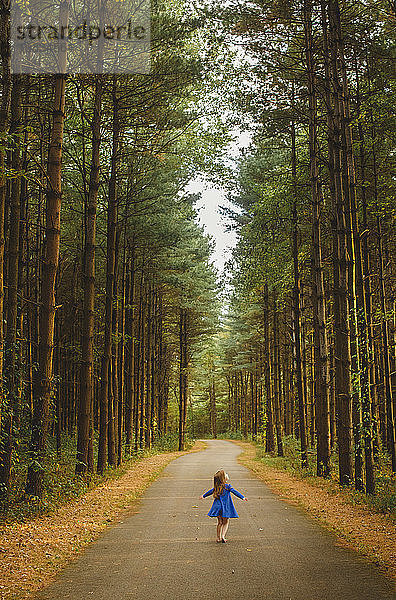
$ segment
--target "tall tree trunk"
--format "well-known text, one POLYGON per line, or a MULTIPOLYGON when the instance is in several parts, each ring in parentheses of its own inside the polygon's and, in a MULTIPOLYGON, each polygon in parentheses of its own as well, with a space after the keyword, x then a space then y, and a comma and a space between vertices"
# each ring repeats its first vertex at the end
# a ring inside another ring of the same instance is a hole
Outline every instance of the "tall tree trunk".
MULTIPOLYGON (((21 75, 15 75, 12 89, 10 134, 15 136, 11 152, 11 165, 14 175, 10 189, 10 213, 8 253, 8 274, 7 279, 8 289, 6 311, 6 317, 7 329, 4 348, 4 380, 6 384, 7 396, 7 408, 2 428, 3 440, 2 450, 0 454, 0 481, 3 485, 3 496, 6 501, 9 495, 9 489, 14 441, 14 430, 16 423, 19 401, 18 382, 19 378, 17 361, 19 354, 17 339, 18 311, 18 286, 19 280, 18 276, 20 255, 21 185, 21 153, 19 136, 21 131, 21 109, 23 80, 21 75)), ((21 331, 18 337, 21 338, 21 331)))
POLYGON ((132 447, 133 422, 134 412, 135 386, 134 367, 135 369, 135 342, 134 338, 135 334, 135 311, 134 307, 135 295, 135 273, 134 246, 132 243, 131 252, 131 256, 128 263, 127 280, 127 306, 125 312, 125 332, 127 337, 126 348, 126 366, 127 370, 126 375, 125 412, 126 453, 130 454, 132 447))
POLYGON ((94 355, 93 351, 94 339, 95 283, 95 260, 97 203, 99 187, 100 171, 100 136, 102 105, 103 79, 101 75, 97 75, 95 82, 94 110, 92 126, 92 151, 88 199, 86 213, 85 247, 83 257, 83 284, 84 288, 83 311, 83 322, 81 344, 81 361, 79 409, 78 418, 78 429, 76 467, 76 474, 86 473, 88 469, 88 453, 90 433, 90 425, 93 402, 93 373, 94 355))
POLYGON ((162 292, 159 293, 159 306, 158 310, 159 328, 158 334, 159 342, 158 340, 159 346, 158 350, 159 356, 158 375, 159 379, 158 388, 158 410, 159 414, 158 419, 158 424, 159 432, 162 437, 166 432, 166 425, 167 401, 166 392, 169 379, 168 367, 167 348, 166 344, 164 343, 163 332, 163 301, 162 292))
POLYGON ((317 102, 315 90, 315 68, 313 50, 312 27, 312 5, 310 0, 304 0, 304 14, 305 48, 308 82, 309 106, 309 137, 310 169, 312 208, 312 293, 314 344, 314 371, 316 410, 317 453, 317 476, 328 477, 330 473, 330 416, 328 348, 326 322, 326 308, 323 271, 321 236, 321 209, 322 201, 317 161, 318 151, 317 126, 317 102))
POLYGON ((271 367, 270 344, 269 319, 269 298, 268 285, 266 281, 264 285, 264 304, 263 309, 264 341, 264 374, 266 398, 266 445, 265 452, 273 452, 275 449, 274 422, 273 415, 273 408, 271 388, 271 367))
POLYGON ((118 344, 119 364, 119 389, 118 410, 117 425, 118 423, 117 440, 117 464, 121 465, 123 456, 123 446, 122 442, 124 427, 125 401, 125 378, 127 367, 125 358, 126 354, 125 349, 125 324, 126 307, 125 309, 127 288, 126 284, 127 270, 126 248, 127 244, 126 232, 127 222, 127 216, 125 216, 125 222, 123 238, 123 252, 122 263, 121 286, 120 325, 120 339, 118 344))
POLYGON ((274 291, 273 306, 273 321, 274 325, 273 334, 274 380, 274 396, 275 418, 275 423, 277 446, 277 456, 284 456, 282 437, 282 429, 280 405, 280 360, 279 321, 277 307, 276 294, 274 291))
POLYGON ((113 314, 113 303, 115 268, 117 212, 117 172, 120 132, 119 101, 117 95, 117 78, 114 74, 112 95, 113 109, 113 128, 112 149, 107 218, 107 247, 105 325, 105 336, 101 368, 100 407, 100 417, 99 442, 97 468, 98 473, 103 473, 108 459, 108 434, 109 396, 108 391, 111 362, 113 314))
POLYGON ((333 75, 336 88, 336 101, 339 118, 343 156, 343 173, 345 208, 346 220, 349 234, 348 251, 350 258, 348 270, 350 283, 349 288, 351 300, 351 314, 352 318, 351 329, 354 345, 353 357, 358 386, 355 395, 355 416, 354 420, 355 434, 355 484, 358 489, 362 489, 361 446, 361 410, 363 418, 363 433, 366 475, 366 491, 372 494, 375 490, 373 463, 372 431, 371 420, 371 397, 366 302, 363 279, 363 268, 360 236, 357 212, 355 174, 348 81, 344 49, 344 44, 338 0, 331 0, 329 6, 329 15, 331 26, 333 49, 333 75), (340 76, 338 76, 337 65, 339 65, 340 76))
POLYGON ((187 421, 187 412, 188 390, 188 377, 189 359, 188 336, 188 312, 189 311, 185 310, 184 323, 184 341, 183 345, 184 349, 184 356, 183 363, 184 361, 183 384, 183 394, 184 398, 183 407, 183 413, 182 415, 183 425, 182 429, 183 433, 183 450, 185 447, 185 441, 187 421))
POLYGON ((179 329, 179 351, 180 355, 179 376, 179 444, 178 449, 180 451, 185 449, 185 437, 186 417, 187 395, 187 388, 188 352, 187 345, 188 341, 187 332, 187 309, 180 308, 179 329))
POLYGON ((292 136, 292 175, 294 192, 292 212, 292 250, 294 279, 293 296, 293 323, 295 371, 298 402, 299 426, 300 445, 301 455, 301 464, 303 468, 308 468, 306 424, 304 400, 301 342, 300 277, 298 251, 298 224, 297 201, 297 167, 295 126, 293 121, 291 130, 292 136))
POLYGON ((159 294, 156 288, 154 289, 153 298, 152 332, 152 340, 153 338, 151 356, 151 396, 152 400, 151 423, 150 425, 151 429, 151 438, 152 442, 154 444, 159 434, 158 426, 159 418, 159 404, 158 400, 159 378, 159 316, 159 294))
POLYGON ((139 388, 138 392, 139 396, 139 419, 140 417, 139 426, 139 438, 140 448, 145 448, 145 396, 146 374, 146 343, 147 337, 146 332, 147 330, 145 325, 147 312, 147 285, 143 278, 143 272, 142 272, 140 304, 141 307, 140 312, 140 331, 139 338, 140 342, 139 349, 139 388))
MULTIPOLYGON (((362 183, 360 189, 362 204, 362 226, 363 232, 361 238, 361 248, 362 258, 363 280, 365 298, 367 331, 367 355, 369 374, 370 394, 372 405, 373 443, 373 453, 376 461, 379 456, 379 431, 377 419, 378 413, 378 405, 377 384, 374 354, 374 338, 371 276, 370 257, 368 241, 367 201, 366 184, 366 163, 364 131, 361 119, 358 119, 359 143, 361 178, 362 183)), ((358 109, 360 113, 360 84, 359 70, 356 56, 355 59, 355 70, 357 86, 357 99, 358 109)), ((369 79, 369 73, 367 75, 369 79)))
MULTIPOLYGON (((61 170, 63 135, 65 116, 65 75, 61 73, 55 76, 54 102, 48 159, 46 203, 46 227, 42 274, 42 283, 40 301, 38 365, 34 375, 34 409, 32 421, 32 433, 30 447, 30 462, 27 475, 26 494, 41 497, 43 492, 44 462, 45 461, 50 401, 52 385, 52 366, 55 311, 55 283, 59 258, 60 231, 61 195, 61 170)), ((63 14, 59 21, 67 24, 68 16, 63 14)))
MULTIPOLYGON (((327 13, 327 0, 321 0, 321 10, 325 67, 325 88, 327 112, 330 183, 330 190, 332 198, 334 219, 333 226, 334 230, 333 241, 334 309, 335 383, 335 392, 338 421, 337 427, 340 485, 347 485, 351 483, 353 478, 352 457, 352 396, 350 330, 349 319, 348 275, 348 255, 344 198, 343 197, 341 149, 341 130, 339 110, 339 105, 336 95, 339 91, 337 87, 338 77, 335 72, 337 68, 337 58, 336 47, 333 39, 335 34, 333 24, 331 30, 331 35, 328 34, 327 13), (333 71, 330 65, 330 58, 333 66, 333 71), (329 37, 331 41, 331 47, 329 43, 329 37)), ((331 12, 333 1, 329 1, 329 12, 331 12)))
MULTIPOLYGON (((348 162, 348 172, 350 183, 350 201, 352 234, 356 264, 357 320, 357 325, 359 337, 358 349, 360 361, 359 377, 362 409, 362 422, 366 479, 366 493, 373 494, 375 490, 373 443, 372 410, 372 394, 371 345, 370 330, 371 326, 369 318, 371 298, 367 307, 367 285, 370 286, 369 274, 366 270, 368 266, 368 255, 364 261, 364 253, 362 245, 357 205, 352 133, 350 124, 351 118, 348 92, 344 93, 345 116, 344 123, 348 162)), ((341 62, 342 68, 344 90, 348 85, 343 47, 341 51, 342 58, 341 62)), ((359 79, 357 75, 358 97, 359 95, 359 79)))
POLYGON ((0 426, 1 426, 3 395, 3 386, 4 334, 4 260, 5 238, 5 205, 7 185, 5 173, 6 146, 5 142, 9 124, 11 95, 12 83, 10 57, 10 27, 9 16, 10 4, 9 0, 0 0, 0 48, 1 70, 1 92, 0 115, 0 426))
POLYGON ((386 300, 384 274, 383 244, 381 222, 380 217, 377 217, 378 251, 379 256, 380 282, 381 322, 384 370, 383 377, 384 389, 386 401, 387 425, 387 434, 388 450, 391 456, 392 472, 396 473, 396 444, 394 412, 392 392, 390 365, 390 359, 389 336, 386 308, 386 300))
POLYGON ((112 328, 112 336, 115 339, 112 342, 109 381, 108 416, 108 460, 110 465, 114 467, 117 463, 117 447, 118 415, 119 392, 118 383, 118 338, 119 316, 118 289, 118 276, 117 272, 119 236, 117 231, 116 236, 115 265, 115 269, 113 293, 112 328))
POLYGON ((144 426, 145 430, 145 447, 151 448, 151 418, 152 412, 151 379, 151 365, 152 343, 153 343, 152 336, 152 323, 153 315, 152 311, 153 289, 153 284, 150 282, 147 287, 147 324, 146 347, 146 378, 145 401, 145 422, 144 426))
POLYGON ((141 359, 143 350, 142 337, 143 303, 143 269, 144 259, 143 257, 142 268, 139 284, 139 299, 137 305, 136 334, 136 338, 134 341, 134 398, 134 449, 136 453, 139 448, 141 425, 142 421, 140 413, 140 391, 141 367, 142 361, 141 359))

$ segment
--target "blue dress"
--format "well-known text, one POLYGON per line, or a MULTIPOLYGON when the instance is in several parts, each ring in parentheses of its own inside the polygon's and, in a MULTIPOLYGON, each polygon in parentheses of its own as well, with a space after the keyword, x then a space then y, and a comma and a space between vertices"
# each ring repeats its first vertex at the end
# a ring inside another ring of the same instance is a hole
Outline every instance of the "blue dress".
MULTIPOLYGON (((210 510, 207 514, 212 517, 222 516, 226 518, 238 518, 238 514, 235 508, 231 497, 231 493, 232 493, 242 500, 245 497, 239 492, 233 488, 230 484, 226 484, 224 489, 222 493, 219 498, 215 498, 213 502, 212 506, 210 510)), ((203 494, 203 498, 213 494, 214 487, 203 494)))

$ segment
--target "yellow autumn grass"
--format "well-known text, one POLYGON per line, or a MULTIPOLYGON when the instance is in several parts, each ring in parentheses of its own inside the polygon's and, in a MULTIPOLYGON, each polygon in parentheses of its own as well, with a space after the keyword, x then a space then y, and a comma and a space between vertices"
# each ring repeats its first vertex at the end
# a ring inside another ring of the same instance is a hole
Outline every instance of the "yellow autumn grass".
POLYGON ((293 475, 286 471, 276 469, 268 466, 256 459, 256 447, 251 443, 235 441, 243 449, 243 453, 238 457, 239 462, 250 469, 256 477, 262 480, 276 493, 281 495, 283 500, 303 508, 314 518, 337 535, 339 545, 353 549, 365 556, 380 567, 383 572, 392 579, 396 579, 396 528, 393 522, 385 515, 381 515, 366 505, 354 505, 349 502, 344 492, 336 483, 318 478, 310 482, 293 475))

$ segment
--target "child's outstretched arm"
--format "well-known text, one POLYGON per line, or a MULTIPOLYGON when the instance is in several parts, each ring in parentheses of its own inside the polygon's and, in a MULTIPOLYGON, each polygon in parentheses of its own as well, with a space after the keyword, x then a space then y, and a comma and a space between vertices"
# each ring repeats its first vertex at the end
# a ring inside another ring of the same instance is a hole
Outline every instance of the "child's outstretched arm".
POLYGON ((199 497, 199 499, 203 499, 208 496, 212 494, 214 490, 214 488, 212 488, 199 497))
POLYGON ((240 492, 236 490, 232 487, 230 487, 230 492, 231 492, 239 498, 245 501, 249 500, 246 498, 248 497, 243 496, 240 492))

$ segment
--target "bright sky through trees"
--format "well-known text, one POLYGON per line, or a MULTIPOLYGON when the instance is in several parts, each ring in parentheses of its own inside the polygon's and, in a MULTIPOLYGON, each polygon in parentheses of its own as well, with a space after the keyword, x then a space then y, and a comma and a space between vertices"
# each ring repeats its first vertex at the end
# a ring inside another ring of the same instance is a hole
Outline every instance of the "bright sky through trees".
MULTIPOLYGON (((223 271, 226 262, 230 257, 230 253, 237 243, 237 235, 235 230, 227 231, 226 223, 226 219, 221 216, 219 209, 222 206, 237 209, 228 199, 225 190, 217 186, 201 177, 196 177, 187 187, 187 192, 192 193, 201 193, 201 198, 197 205, 197 209, 199 209, 199 221, 205 228, 206 233, 212 236, 215 246, 212 255, 212 260, 219 272, 223 271)), ((238 159, 241 150, 248 147, 252 138, 247 131, 243 132, 234 132, 237 140, 229 144, 226 153, 230 162, 234 162, 238 159)))
POLYGON ((201 198, 197 205, 199 212, 199 221, 205 228, 205 232, 211 236, 215 243, 215 247, 212 256, 213 263, 220 272, 223 270, 225 263, 230 256, 230 250, 236 245, 236 231, 227 232, 225 221, 220 215, 219 210, 220 206, 230 206, 223 189, 214 187, 203 179, 197 178, 191 182, 187 189, 191 193, 201 193, 201 198))

